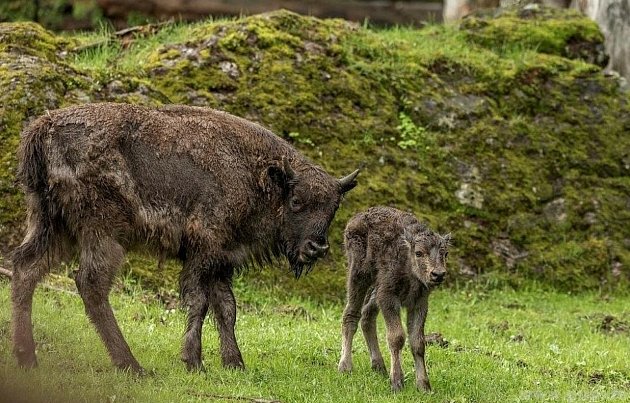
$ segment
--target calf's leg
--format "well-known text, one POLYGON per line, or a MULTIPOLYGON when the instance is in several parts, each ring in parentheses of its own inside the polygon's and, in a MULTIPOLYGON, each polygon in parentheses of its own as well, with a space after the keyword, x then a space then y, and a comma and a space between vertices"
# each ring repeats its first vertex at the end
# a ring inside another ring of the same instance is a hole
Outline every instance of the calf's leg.
POLYGON ((391 387, 393 391, 398 391, 402 389, 403 385, 403 375, 401 361, 401 352, 405 342, 405 335, 400 316, 400 300, 394 295, 377 293, 377 302, 383 314, 386 325, 388 346, 391 354, 391 364, 390 375, 391 387))
POLYGON ((417 388, 427 391, 431 391, 431 388, 425 364, 425 347, 424 326, 428 311, 428 291, 411 307, 408 310, 408 329, 411 349, 414 360, 416 384, 417 388))
POLYGON ((366 342, 370 355, 372 369, 378 372, 386 373, 384 362, 378 343, 378 339, 376 325, 376 319, 379 311, 376 301, 376 293, 374 290, 367 295, 361 313, 361 326, 366 342))
POLYGON ((354 260, 350 254, 350 262, 347 280, 347 303, 344 310, 342 320, 342 342, 341 355, 338 367, 339 372, 350 372, 353 366, 352 359, 352 346, 353 338, 356 332, 361 314, 361 310, 367 291, 371 284, 370 279, 366 277, 354 260))

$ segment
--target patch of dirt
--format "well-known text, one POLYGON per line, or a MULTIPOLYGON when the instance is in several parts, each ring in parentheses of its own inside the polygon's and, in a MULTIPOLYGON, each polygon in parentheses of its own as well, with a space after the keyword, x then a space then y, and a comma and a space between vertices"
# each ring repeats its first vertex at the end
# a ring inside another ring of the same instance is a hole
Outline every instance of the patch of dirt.
POLYGON ((528 364, 524 361, 520 359, 516 361, 516 363, 517 367, 521 368, 525 368, 529 367, 529 364, 528 364))
POLYGON ((610 335, 623 334, 630 335, 630 322, 626 315, 619 317, 605 313, 597 313, 591 314, 582 317, 582 319, 588 320, 595 328, 599 332, 610 335))
POLYGON ((502 333, 506 332, 510 327, 509 322, 505 320, 498 323, 489 322, 488 324, 488 328, 495 334, 502 333))
POLYGON ((525 307, 525 305, 518 302, 511 302, 509 303, 504 305, 505 308, 512 309, 524 309, 525 307))
POLYGON ((444 338, 441 333, 437 332, 433 332, 425 336, 425 344, 428 345, 435 345, 442 348, 448 348, 449 344, 449 341, 445 339, 444 338))
POLYGON ((610 333, 608 334, 617 333, 628 333, 630 329, 628 322, 619 319, 612 315, 605 315, 601 321, 598 326, 598 330, 604 333, 610 333))
POLYGON ((299 306, 287 305, 282 305, 273 309, 274 313, 295 318, 303 318, 309 321, 318 320, 315 316, 311 314, 304 308, 299 306))

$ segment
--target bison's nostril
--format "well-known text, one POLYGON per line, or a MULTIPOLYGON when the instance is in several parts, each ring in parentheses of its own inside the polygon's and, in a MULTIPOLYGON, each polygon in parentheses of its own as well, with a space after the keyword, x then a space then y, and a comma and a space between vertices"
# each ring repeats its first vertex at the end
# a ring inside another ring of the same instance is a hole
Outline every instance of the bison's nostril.
POLYGON ((313 256, 322 256, 326 254, 330 246, 326 243, 320 244, 311 240, 309 240, 308 242, 307 240, 306 248, 309 253, 313 256))
POLYGON ((440 281, 444 278, 446 273, 444 272, 432 272, 431 274, 432 280, 440 281))

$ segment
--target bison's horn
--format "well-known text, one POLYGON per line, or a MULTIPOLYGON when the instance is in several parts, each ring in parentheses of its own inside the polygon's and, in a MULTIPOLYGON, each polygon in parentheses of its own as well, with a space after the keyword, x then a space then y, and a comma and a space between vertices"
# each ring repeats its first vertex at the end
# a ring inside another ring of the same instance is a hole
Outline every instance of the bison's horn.
POLYGON ((350 190, 355 187, 357 183, 355 179, 361 170, 358 169, 356 170, 350 174, 340 179, 339 178, 340 189, 341 187, 341 192, 344 193, 350 190))

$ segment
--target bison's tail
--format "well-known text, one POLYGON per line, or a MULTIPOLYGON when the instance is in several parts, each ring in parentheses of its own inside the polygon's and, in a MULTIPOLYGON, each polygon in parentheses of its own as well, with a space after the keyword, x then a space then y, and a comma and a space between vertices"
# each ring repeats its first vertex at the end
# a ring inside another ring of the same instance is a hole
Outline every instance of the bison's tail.
POLYGON ((21 245, 14 250, 12 258, 14 270, 23 270, 33 266, 45 259, 45 265, 50 266, 51 260, 59 257, 58 226, 58 214, 51 200, 48 178, 45 137, 49 130, 52 123, 50 116, 44 116, 31 124, 23 131, 18 153, 18 165, 17 178, 25 192, 27 207, 27 232, 21 245))

